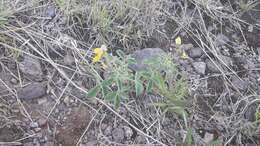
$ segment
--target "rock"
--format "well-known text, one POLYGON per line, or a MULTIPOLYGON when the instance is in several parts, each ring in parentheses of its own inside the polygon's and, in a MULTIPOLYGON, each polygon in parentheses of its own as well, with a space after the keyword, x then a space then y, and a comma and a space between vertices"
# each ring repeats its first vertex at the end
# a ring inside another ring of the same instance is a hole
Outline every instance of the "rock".
POLYGON ((37 122, 31 122, 30 125, 31 128, 37 128, 39 126, 37 122))
POLYGON ((105 135, 110 135, 112 132, 112 127, 111 126, 107 126, 104 132, 105 135))
POLYGON ((37 101, 38 104, 41 105, 42 105, 48 102, 48 99, 45 97, 41 98, 40 97, 37 101))
POLYGON ((145 144, 146 142, 147 144, 146 139, 143 135, 138 135, 135 140, 137 142, 135 143, 141 144, 145 144))
POLYGON ((195 62, 192 64, 196 72, 200 74, 204 75, 206 70, 206 63, 202 62, 195 62))
POLYGON ((95 140, 91 141, 90 141, 85 144, 87 146, 97 146, 98 144, 99 143, 95 140))
POLYGON ((260 102, 258 101, 253 102, 252 104, 248 105, 249 106, 245 109, 244 118, 248 120, 248 121, 255 122, 256 120, 256 113, 257 109, 260 104, 260 102))
POLYGON ((206 66, 209 72, 216 73, 220 73, 220 71, 211 60, 208 59, 204 62, 206 62, 206 66))
POLYGON ((29 78, 33 80, 40 81, 42 80, 43 73, 41 67, 40 61, 37 59, 25 55, 23 61, 19 63, 19 67, 22 73, 23 73, 29 78))
POLYGON ((40 146, 40 144, 38 138, 34 138, 33 140, 34 146, 40 146))
POLYGON ((218 34, 216 37, 216 38, 215 42, 216 46, 222 46, 226 44, 226 43, 230 41, 228 37, 222 34, 218 34))
POLYGON ((209 143, 213 141, 214 139, 214 134, 213 134, 206 132, 204 138, 203 139, 205 143, 209 143))
POLYGON ((51 7, 48 7, 46 11, 46 15, 47 17, 51 17, 51 18, 55 17, 56 13, 55 8, 54 6, 49 6, 51 7))
POLYGON ((159 57, 164 57, 162 56, 167 54, 161 49, 159 48, 146 48, 144 49, 135 51, 131 56, 136 60, 136 64, 129 65, 129 68, 135 71, 146 70, 144 69, 148 66, 145 63, 146 59, 147 60, 153 59, 159 57))
POLYGON ((38 83, 34 82, 36 83, 32 83, 22 88, 17 91, 18 98, 22 99, 23 100, 30 100, 42 97, 43 96, 46 94, 46 87, 45 83, 38 83))
POLYGON ((34 143, 32 142, 26 142, 28 143, 24 143, 23 146, 34 146, 34 143))
POLYGON ((63 59, 65 64, 68 65, 73 65, 75 59, 74 58, 71 54, 67 54, 63 57, 65 58, 63 59))
POLYGON ((241 81, 239 78, 234 76, 234 77, 231 78, 232 84, 237 88, 240 90, 244 91, 248 88, 249 84, 248 82, 243 79, 241 81))
POLYGON ((37 132, 41 131, 41 128, 35 128, 34 131, 37 132))
POLYGON ((47 120, 43 118, 41 118, 37 120, 37 122, 39 126, 40 127, 44 126, 45 124, 46 126, 47 120))
POLYGON ((54 146, 54 142, 47 142, 42 146, 54 146))
POLYGON ((130 140, 133 134, 133 133, 132 129, 128 126, 124 126, 125 136, 127 140, 130 140))
POLYGON ((10 82, 13 84, 17 84, 18 82, 15 78, 11 78, 10 82))
POLYGON ((67 105, 65 106, 69 106, 70 102, 70 97, 69 96, 65 96, 65 99, 64 97, 63 102, 67 105))
POLYGON ((200 48, 196 47, 197 48, 191 48, 188 52, 189 56, 192 58, 198 58, 202 56, 203 52, 204 51, 200 48))
MULTIPOLYGON (((219 57, 227 66, 231 66, 233 63, 232 58, 228 57, 229 56, 219 55, 219 57)), ((221 64, 223 64, 222 61, 221 64)))
POLYGON ((112 132, 112 136, 114 141, 117 142, 122 142, 124 138, 124 132, 123 128, 117 127, 119 128, 115 128, 112 132))

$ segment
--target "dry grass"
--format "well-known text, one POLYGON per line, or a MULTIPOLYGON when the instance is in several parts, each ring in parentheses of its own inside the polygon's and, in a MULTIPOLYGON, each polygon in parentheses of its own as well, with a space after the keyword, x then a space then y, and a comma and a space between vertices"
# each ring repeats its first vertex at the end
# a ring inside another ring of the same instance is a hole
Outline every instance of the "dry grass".
MULTIPOLYGON (((161 42, 164 40, 173 40, 179 34, 183 34, 184 41, 191 42, 200 47, 203 51, 221 72, 218 76, 222 78, 225 83, 225 89, 216 100, 215 105, 210 105, 213 110, 214 114, 206 116, 197 109, 197 104, 187 109, 190 114, 186 122, 171 112, 170 116, 164 113, 157 106, 150 106, 146 107, 148 102, 152 104, 161 100, 159 97, 147 97, 148 99, 144 101, 139 101, 135 99, 122 103, 122 105, 127 111, 134 122, 131 122, 121 115, 108 103, 98 98, 95 99, 105 107, 108 111, 102 109, 96 110, 96 114, 106 112, 111 113, 115 116, 128 124, 141 134, 145 136, 148 144, 156 144, 166 145, 183 144, 183 143, 190 127, 194 143, 197 144, 201 143, 205 144, 196 131, 201 125, 191 125, 194 121, 193 117, 199 117, 196 123, 209 124, 209 129, 215 126, 223 128, 225 132, 221 133, 222 141, 223 145, 229 145, 230 143, 243 144, 244 140, 251 139, 256 135, 258 126, 244 120, 243 116, 246 109, 252 102, 251 97, 256 95, 256 91, 252 89, 245 95, 230 80, 229 75, 233 75, 242 80, 238 73, 221 58, 221 50, 215 42, 218 34, 229 34, 235 32, 241 33, 242 39, 238 40, 230 37, 231 43, 227 44, 230 48, 248 43, 243 30, 248 24, 239 17, 247 11, 254 8, 260 1, 250 1, 246 3, 239 1, 223 5, 220 1, 206 0, 175 1, 165 0, 113 0, 109 1, 105 0, 91 0, 87 1, 79 0, 56 0, 52 2, 28 1, 15 0, 11 2, 7 0, 0 0, 0 47, 6 55, 0 57, 1 66, 5 66, 3 62, 4 59, 19 61, 24 55, 29 55, 42 61, 42 64, 57 71, 61 78, 66 79, 66 87, 63 88, 62 93, 57 97, 56 102, 52 109, 47 116, 49 119, 63 95, 66 94, 69 86, 73 86, 86 94, 95 83, 90 83, 89 88, 80 87, 75 81, 76 76, 87 78, 91 81, 95 81, 96 77, 101 79, 100 72, 89 62, 91 49, 105 43, 111 48, 110 52, 115 52, 116 48, 128 53, 146 46, 151 38, 161 42), (173 120, 178 124, 172 124, 172 128, 176 128, 176 133, 171 136, 170 132, 164 129, 163 123, 168 119, 173 120), (238 99, 235 103, 225 103, 227 99, 231 98, 230 92, 230 87, 234 88, 238 94, 238 99), (218 105, 223 106, 229 104, 232 113, 225 113, 215 106, 218 105), (64 63, 65 57, 71 57, 70 60, 74 65, 64 63), (52 11, 55 12, 55 16, 49 16, 52 11), (245 102, 245 106, 241 109, 240 105, 245 102), (67 70, 71 71, 72 75, 68 74, 67 70), (251 135, 245 136, 247 133, 251 133, 251 135), (209 119, 205 117, 212 117, 209 119), (140 127, 136 126, 138 123, 140 127)), ((17 97, 17 101, 23 109, 28 119, 32 120, 25 108, 23 104, 17 97)), ((25 84, 19 74, 13 73, 19 81, 20 86, 25 84)), ((1 80, 0 81, 16 97, 16 93, 1 80)), ((89 102, 78 99, 83 104, 92 106, 89 102)), ((82 135, 83 138, 89 127, 86 127, 86 131, 82 135)), ((260 25, 256 23, 255 27, 259 29, 260 25)))

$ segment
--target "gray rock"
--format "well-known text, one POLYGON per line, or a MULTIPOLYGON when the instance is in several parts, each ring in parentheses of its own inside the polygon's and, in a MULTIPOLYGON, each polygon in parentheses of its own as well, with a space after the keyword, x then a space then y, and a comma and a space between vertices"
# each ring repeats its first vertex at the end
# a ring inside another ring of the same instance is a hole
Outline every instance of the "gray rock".
POLYGON ((104 132, 105 135, 110 135, 112 132, 112 127, 111 126, 107 126, 104 132))
POLYGON ((34 143, 32 142, 26 142, 28 143, 24 143, 23 146, 34 146, 34 143))
POLYGON ((38 123, 39 127, 44 126, 47 122, 47 120, 41 117, 41 118, 37 120, 37 125, 38 123))
POLYGON ((36 83, 32 83, 22 88, 17 91, 18 98, 22 99, 23 100, 30 100, 38 98, 44 96, 46 93, 46 84, 44 83, 38 83, 34 82, 36 83))
POLYGON ((228 37, 222 34, 218 34, 216 37, 216 38, 215 42, 216 46, 220 46, 224 45, 228 42, 230 41, 228 37))
POLYGON ((242 79, 241 81, 239 78, 234 76, 234 77, 231 78, 232 82, 233 85, 240 90, 244 91, 248 88, 249 84, 246 80, 242 79))
POLYGON ((133 133, 132 129, 128 126, 124 126, 125 136, 127 140, 130 140, 133 134, 133 133))
POLYGON ((145 144, 146 142, 147 144, 146 139, 143 135, 138 135, 135 140, 137 142, 135 143, 141 144, 145 144))
POLYGON ((74 57, 72 55, 68 54, 66 54, 64 58, 64 63, 67 65, 73 65, 74 61, 74 57))
POLYGON ((99 143, 95 140, 91 141, 90 141, 85 144, 87 146, 97 146, 98 144, 99 143))
POLYGON ((13 84, 17 84, 18 83, 17 79, 13 78, 11 78, 10 82, 13 84))
POLYGON ((37 122, 31 122, 30 125, 31 128, 37 128, 39 126, 37 122))
POLYGON ((214 73, 220 73, 220 71, 211 60, 208 59, 204 62, 206 62, 206 66, 208 71, 214 73))
POLYGON ((202 62, 195 62, 192 64, 196 72, 200 74, 204 75, 206 70, 206 63, 202 62))
POLYGON ((124 138, 124 132, 123 128, 117 127, 119 128, 115 128, 112 132, 112 136, 114 141, 117 142, 122 142, 124 138))
POLYGON ((55 7, 53 6, 49 6, 51 7, 48 7, 46 11, 46 15, 47 17, 51 17, 51 18, 55 17, 56 13, 55 7))
POLYGON ((136 60, 136 64, 130 65, 129 64, 129 68, 135 71, 145 70, 147 66, 145 63, 146 60, 148 60, 158 57, 164 57, 162 56, 167 54, 161 49, 159 48, 146 48, 144 49, 135 51, 131 56, 132 57, 136 60))
POLYGON ((197 48, 191 48, 188 52, 189 56, 192 58, 198 58, 202 56, 203 52, 204 51, 200 48, 196 47, 197 48))
POLYGON ((232 58, 227 56, 221 55, 219 55, 219 57, 222 61, 224 61, 220 63, 223 64, 223 62, 228 66, 231 66, 233 63, 232 58))
POLYGON ((23 61, 19 63, 19 67, 22 73, 23 73, 29 78, 33 80, 41 81, 42 79, 43 73, 41 67, 40 61, 39 60, 26 55, 25 56, 23 61))

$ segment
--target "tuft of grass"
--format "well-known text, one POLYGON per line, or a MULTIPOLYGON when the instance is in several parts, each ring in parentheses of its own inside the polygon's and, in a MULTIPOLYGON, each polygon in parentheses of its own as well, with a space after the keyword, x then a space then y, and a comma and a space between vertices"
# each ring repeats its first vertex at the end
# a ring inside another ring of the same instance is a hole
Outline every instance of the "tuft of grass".
POLYGON ((1 0, 0 5, 0 27, 5 24, 7 23, 8 18, 12 16, 13 13, 12 12, 6 5, 3 0, 2 2, 1 0))
POLYGON ((133 1, 125 0, 114 0, 110 1, 100 0, 91 0, 89 5, 85 7, 85 12, 87 17, 84 20, 85 24, 96 36, 97 42, 114 46, 118 45, 120 48, 125 48, 124 52, 134 46, 142 46, 147 39, 152 36, 159 26, 163 24, 164 16, 162 12, 163 6, 163 1, 157 1, 153 0, 149 3, 145 0, 131 0, 133 1))
POLYGON ((72 16, 76 14, 79 14, 83 13, 84 9, 84 3, 85 5, 84 1, 78 0, 55 0, 55 2, 59 8, 63 11, 66 16, 72 16))

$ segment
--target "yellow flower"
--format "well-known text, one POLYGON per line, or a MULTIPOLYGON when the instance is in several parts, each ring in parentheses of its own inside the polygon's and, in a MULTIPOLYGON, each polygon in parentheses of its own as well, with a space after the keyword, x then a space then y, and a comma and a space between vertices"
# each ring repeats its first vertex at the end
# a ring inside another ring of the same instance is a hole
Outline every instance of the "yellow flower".
POLYGON ((190 58, 189 57, 185 51, 183 49, 182 55, 181 53, 181 58, 184 59, 190 58))
POLYGON ((180 37, 178 36, 175 40, 176 45, 181 45, 182 43, 182 41, 180 37))
POLYGON ((101 48, 94 48, 94 56, 92 60, 94 64, 95 63, 101 60, 101 59, 105 53, 106 53, 107 49, 105 45, 102 45, 101 48))

